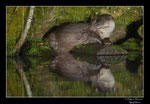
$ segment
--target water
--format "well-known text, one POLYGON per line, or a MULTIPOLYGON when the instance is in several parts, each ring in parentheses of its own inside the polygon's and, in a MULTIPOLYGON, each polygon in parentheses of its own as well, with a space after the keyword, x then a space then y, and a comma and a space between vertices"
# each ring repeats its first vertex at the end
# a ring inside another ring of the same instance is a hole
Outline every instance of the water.
POLYGON ((131 54, 127 56, 115 56, 111 57, 97 56, 88 56, 72 55, 68 53, 60 55, 54 58, 32 57, 17 58, 7 57, 7 84, 6 82, 7 90, 7 97, 105 97, 118 97, 143 96, 143 67, 142 62, 143 60, 141 52, 131 52, 131 54))

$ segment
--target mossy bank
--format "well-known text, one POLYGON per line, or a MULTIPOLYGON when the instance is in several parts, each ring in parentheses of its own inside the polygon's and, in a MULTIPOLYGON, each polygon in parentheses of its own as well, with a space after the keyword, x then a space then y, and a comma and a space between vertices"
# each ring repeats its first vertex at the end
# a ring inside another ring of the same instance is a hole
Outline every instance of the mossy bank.
MULTIPOLYGON (((62 6, 55 7, 51 7, 39 6, 41 7, 36 6, 34 12, 34 14, 31 26, 26 39, 27 41, 24 50, 25 52, 25 49, 29 50, 25 53, 28 55, 34 55, 41 56, 44 54, 49 54, 53 53, 52 49, 51 48, 43 38, 46 33, 52 28, 55 26, 62 26, 62 25, 67 23, 84 22, 90 22, 94 20, 98 15, 105 14, 110 14, 114 17, 116 25, 115 31, 114 31, 112 37, 111 35, 110 39, 113 43, 120 39, 125 37, 127 34, 127 26, 128 26, 134 22, 138 21, 138 20, 142 19, 143 13, 143 7, 139 6, 135 7, 122 6, 120 7, 114 6, 108 7, 110 6, 98 7, 85 6, 81 7, 60 7, 62 6)), ((7 17, 6 21, 7 25, 7 33, 6 37, 7 41, 7 56, 14 55, 14 47, 19 39, 22 32, 26 24, 27 19, 30 7, 24 6, 9 6, 5 9, 7 9, 6 13, 7 17)), ((130 39, 126 41, 134 44, 131 44, 131 47, 137 47, 137 42, 140 48, 141 48, 142 44, 142 40, 141 40, 130 39)), ((137 27, 140 28, 136 31, 138 32, 140 37, 143 38, 143 35, 141 31, 143 31, 142 27, 137 27)), ((128 46, 128 43, 124 43, 123 46, 128 46)))

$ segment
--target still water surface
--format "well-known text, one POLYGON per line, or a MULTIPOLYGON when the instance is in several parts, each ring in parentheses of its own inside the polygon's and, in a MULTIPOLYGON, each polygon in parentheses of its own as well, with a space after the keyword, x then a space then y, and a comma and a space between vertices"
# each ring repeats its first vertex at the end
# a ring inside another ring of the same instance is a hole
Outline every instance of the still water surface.
POLYGON ((89 96, 89 97, 93 96, 106 97, 122 97, 139 96, 143 96, 143 67, 142 63, 143 63, 142 52, 134 52, 134 54, 127 55, 121 56, 88 56, 72 55, 68 53, 59 55, 54 58, 44 57, 26 57, 22 58, 16 57, 18 58, 7 57, 7 84, 6 82, 7 90, 7 97, 46 97, 44 96, 51 97, 85 97, 89 96))

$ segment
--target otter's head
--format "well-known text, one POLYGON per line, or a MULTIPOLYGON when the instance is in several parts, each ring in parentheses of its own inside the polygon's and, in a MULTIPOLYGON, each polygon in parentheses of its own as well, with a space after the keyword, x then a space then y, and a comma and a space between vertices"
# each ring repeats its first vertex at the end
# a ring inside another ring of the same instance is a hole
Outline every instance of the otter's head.
POLYGON ((115 23, 114 19, 111 15, 107 14, 102 14, 104 15, 100 15, 97 19, 93 21, 91 25, 90 30, 94 31, 98 33, 102 39, 107 38, 109 38, 113 31, 115 27, 115 23))

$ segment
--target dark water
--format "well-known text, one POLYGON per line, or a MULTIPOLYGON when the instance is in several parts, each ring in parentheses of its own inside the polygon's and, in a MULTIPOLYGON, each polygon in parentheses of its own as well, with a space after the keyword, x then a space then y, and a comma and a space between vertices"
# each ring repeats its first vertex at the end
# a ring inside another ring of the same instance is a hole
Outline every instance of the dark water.
POLYGON ((141 52, 130 52, 130 54, 125 56, 88 56, 72 55, 68 53, 64 54, 58 56, 53 59, 52 58, 36 57, 26 57, 22 58, 16 57, 18 58, 7 57, 7 93, 7 97, 27 97, 31 96, 36 97, 46 97, 44 96, 53 97, 78 97, 97 96, 104 97, 102 96, 109 97, 118 97, 143 96, 143 70, 144 72, 143 65, 143 60, 141 52))

